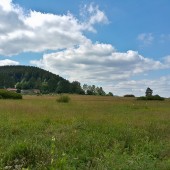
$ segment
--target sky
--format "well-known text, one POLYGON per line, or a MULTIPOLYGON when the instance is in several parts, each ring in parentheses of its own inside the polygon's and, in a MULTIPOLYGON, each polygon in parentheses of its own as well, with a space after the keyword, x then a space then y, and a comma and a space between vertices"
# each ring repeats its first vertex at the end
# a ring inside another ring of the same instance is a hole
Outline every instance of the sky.
POLYGON ((145 95, 146 88, 149 87, 153 90, 154 95, 158 94, 164 97, 170 97, 170 12, 169 8, 170 4, 170 0, 110 0, 77 0, 73 1, 67 0, 58 1, 54 0, 0 0, 0 66, 9 65, 29 65, 39 67, 61 76, 71 81, 79 81, 82 85, 86 83, 90 85, 102 86, 106 92, 111 92, 115 95, 122 96, 126 94, 133 94, 137 96, 145 95))

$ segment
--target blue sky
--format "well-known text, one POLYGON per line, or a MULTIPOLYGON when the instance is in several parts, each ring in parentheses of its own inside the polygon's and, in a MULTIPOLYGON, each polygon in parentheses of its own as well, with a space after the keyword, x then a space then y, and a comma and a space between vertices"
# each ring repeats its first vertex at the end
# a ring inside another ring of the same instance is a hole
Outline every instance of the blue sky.
POLYGON ((170 4, 170 0, 144 0, 140 1, 136 0, 104 0, 84 1, 76 0, 70 3, 70 0, 57 1, 53 0, 48 1, 44 0, 0 0, 0 65, 34 65, 58 74, 71 81, 76 80, 80 81, 81 83, 94 84, 98 86, 103 86, 106 91, 110 91, 117 95, 131 94, 140 95, 144 95, 145 91, 148 86, 153 89, 154 94, 159 94, 163 96, 170 97, 170 50, 169 46, 170 42, 170 12, 169 8, 170 4))

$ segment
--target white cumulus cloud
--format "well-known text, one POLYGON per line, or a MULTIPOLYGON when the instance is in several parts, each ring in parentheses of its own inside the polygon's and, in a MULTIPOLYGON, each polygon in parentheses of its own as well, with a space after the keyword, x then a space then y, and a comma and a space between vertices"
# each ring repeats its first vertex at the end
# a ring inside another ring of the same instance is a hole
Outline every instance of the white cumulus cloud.
POLYGON ((12 6, 12 0, 1 0, 0 3, 0 7, 5 11, 11 11, 13 7, 12 6))
POLYGON ((19 65, 19 62, 7 59, 3 59, 5 60, 0 60, 0 66, 11 65, 19 65))
POLYGON ((108 44, 104 44, 98 43, 94 44, 90 42, 86 43, 77 47, 71 48, 54 53, 50 54, 45 54, 41 60, 35 60, 30 62, 33 64, 61 75, 70 79, 71 80, 78 80, 82 82, 111 82, 114 80, 124 80, 129 78, 134 75, 152 70, 162 69, 166 67, 164 64, 159 61, 155 61, 151 59, 146 58, 142 56, 135 51, 128 51, 124 53, 117 52, 112 45, 108 44))
POLYGON ((95 5, 91 3, 88 7, 88 5, 86 5, 81 9, 80 13, 84 21, 83 25, 83 29, 86 29, 93 32, 97 32, 96 31, 93 26, 94 25, 99 23, 103 23, 105 24, 109 23, 109 21, 107 17, 103 11, 99 10, 99 7, 97 6, 93 6, 95 5))
POLYGON ((56 50, 68 48, 73 47, 73 46, 85 43, 90 40, 84 36, 83 31, 88 30, 94 30, 93 25, 97 23, 103 23, 107 18, 103 12, 99 10, 99 8, 94 6, 90 6, 91 10, 90 11, 91 15, 89 16, 89 20, 88 24, 80 21, 71 14, 69 13, 62 15, 58 15, 47 13, 43 13, 31 10, 24 13, 24 10, 20 7, 12 3, 12 0, 1 0, 0 3, 0 55, 8 56, 18 54, 24 52, 40 52, 48 50, 56 50))

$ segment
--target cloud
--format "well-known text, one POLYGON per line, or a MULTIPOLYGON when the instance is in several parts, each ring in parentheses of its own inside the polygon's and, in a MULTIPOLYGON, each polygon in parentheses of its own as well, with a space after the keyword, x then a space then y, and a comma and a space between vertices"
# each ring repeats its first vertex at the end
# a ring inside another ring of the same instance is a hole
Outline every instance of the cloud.
POLYGON ((19 6, 13 4, 11 0, 4 0, 0 2, 0 55, 10 56, 24 52, 42 52, 48 50, 56 50, 68 48, 78 45, 86 43, 91 40, 84 36, 84 31, 91 31, 95 30, 94 28, 94 24, 99 23, 103 23, 107 21, 107 17, 105 16, 104 12, 100 11, 98 7, 90 5, 89 10, 90 15, 87 23, 81 22, 76 18, 72 14, 68 13, 64 15, 56 15, 48 13, 43 13, 31 10, 26 12, 19 6))
POLYGON ((137 38, 139 41, 143 43, 143 45, 151 45, 153 43, 154 37, 152 34, 153 33, 141 33, 143 34, 139 34, 137 38))
POLYGON ((153 90, 153 95, 159 94, 161 96, 166 97, 170 97, 169 93, 166 92, 169 91, 170 91, 170 76, 165 76, 155 79, 149 79, 135 80, 131 80, 118 82, 113 85, 112 84, 104 86, 104 89, 107 89, 107 91, 112 91, 115 95, 119 95, 122 96, 126 94, 133 94, 137 96, 144 96, 146 91, 146 88, 149 87, 153 90))
POLYGON ((0 60, 0 66, 11 65, 19 65, 19 62, 7 59, 3 60, 0 60))
POLYGON ((96 31, 93 26, 94 25, 100 23, 106 24, 110 22, 109 21, 107 17, 103 11, 99 10, 99 7, 94 5, 92 2, 90 5, 83 5, 85 6, 81 9, 80 14, 83 19, 83 28, 93 32, 97 32, 96 31))
POLYGON ((108 44, 94 43, 88 42, 87 44, 81 45, 77 47, 71 48, 54 53, 50 54, 45 54, 41 60, 34 60, 30 63, 51 71, 64 77, 66 77, 70 80, 77 80, 83 82, 89 83, 91 82, 95 83, 96 82, 100 83, 105 82, 111 82, 121 80, 128 80, 131 76, 147 72, 151 70, 157 70, 166 68, 166 65, 158 61, 146 58, 142 56, 135 51, 128 51, 124 53, 117 52, 112 45, 108 44))
POLYGON ((164 58, 165 63, 170 63, 170 55, 165 57, 164 58))
POLYGON ((167 56, 163 58, 163 61, 166 65, 168 69, 170 66, 170 55, 167 56))
POLYGON ((12 0, 1 0, 0 3, 0 7, 5 11, 11 11, 13 7, 12 6, 12 0))

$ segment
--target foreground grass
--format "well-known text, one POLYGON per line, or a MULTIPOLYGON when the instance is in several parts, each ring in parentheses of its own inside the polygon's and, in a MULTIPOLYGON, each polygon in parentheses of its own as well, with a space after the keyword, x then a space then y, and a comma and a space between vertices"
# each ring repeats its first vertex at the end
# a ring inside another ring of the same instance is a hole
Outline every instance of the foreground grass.
POLYGON ((67 103, 60 103, 56 102, 56 96, 24 96, 23 101, 4 100, 0 100, 0 169, 21 169, 23 168, 41 170, 49 169, 78 170, 94 169, 99 170, 162 170, 170 170, 170 101, 142 101, 138 101, 134 99, 107 97, 83 96, 71 96, 71 102, 67 103))

